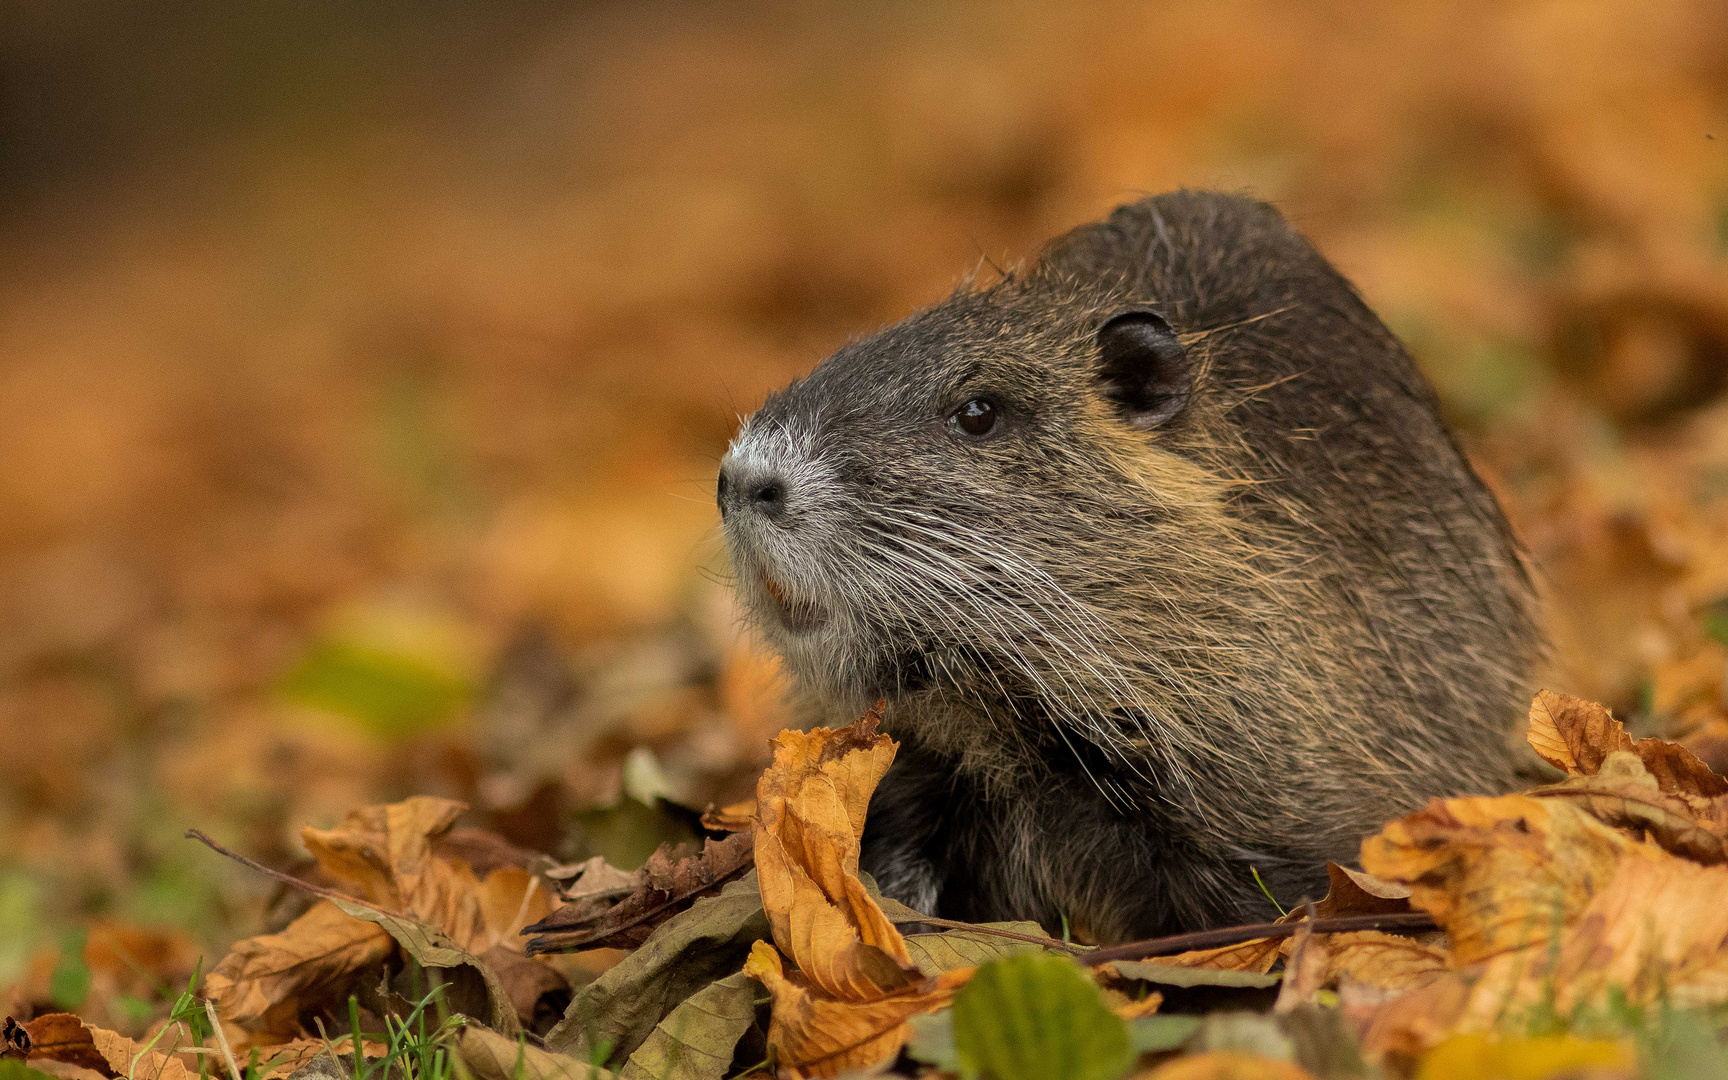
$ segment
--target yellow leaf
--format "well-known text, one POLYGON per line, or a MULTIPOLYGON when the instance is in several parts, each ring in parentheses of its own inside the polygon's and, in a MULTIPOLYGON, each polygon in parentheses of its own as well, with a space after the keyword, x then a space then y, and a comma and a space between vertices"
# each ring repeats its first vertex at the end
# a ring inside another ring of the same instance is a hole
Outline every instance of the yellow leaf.
POLYGON ((1459 1035, 1443 1041, 1423 1058, 1416 1080, 1539 1080, 1587 1074, 1598 1080, 1632 1079, 1637 1061, 1630 1048, 1622 1043, 1562 1036, 1494 1040, 1480 1035, 1459 1035))

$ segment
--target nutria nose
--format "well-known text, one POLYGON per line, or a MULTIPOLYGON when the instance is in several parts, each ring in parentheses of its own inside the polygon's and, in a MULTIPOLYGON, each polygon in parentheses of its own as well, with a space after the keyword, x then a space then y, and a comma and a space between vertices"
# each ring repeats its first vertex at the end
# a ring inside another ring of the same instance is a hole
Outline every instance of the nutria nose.
POLYGON ((777 520, 785 515, 787 487, 785 480, 775 472, 769 470, 747 469, 730 460, 722 464, 717 484, 717 502, 723 517, 734 511, 743 510, 759 514, 771 520, 777 520))

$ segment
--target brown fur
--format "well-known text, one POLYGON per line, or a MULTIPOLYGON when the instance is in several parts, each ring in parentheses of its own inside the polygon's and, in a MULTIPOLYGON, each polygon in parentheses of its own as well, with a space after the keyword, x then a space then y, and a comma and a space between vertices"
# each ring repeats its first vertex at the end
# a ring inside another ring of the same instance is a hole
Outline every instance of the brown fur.
POLYGON ((1288 902, 1323 887, 1325 859, 1352 861, 1365 833, 1433 796, 1503 788, 1511 772, 1504 736, 1540 651, 1528 582, 1505 520, 1440 423, 1431 392, 1402 348, 1341 277, 1268 206, 1241 198, 1185 191, 1139 202, 1055 241, 1031 270, 952 298, 837 353, 747 421, 722 468, 721 502, 743 601, 823 718, 846 721, 880 696, 902 752, 872 804, 863 861, 889 894, 937 916, 1070 922, 1103 941, 1251 919, 1269 913, 1251 868, 1288 902), (1137 411, 1103 358, 1105 328, 1122 312, 1148 312, 1156 352, 1130 353, 1126 378, 1152 378, 1156 411, 1137 411), (980 397, 998 405, 999 426, 982 440, 959 434, 950 416, 980 397))

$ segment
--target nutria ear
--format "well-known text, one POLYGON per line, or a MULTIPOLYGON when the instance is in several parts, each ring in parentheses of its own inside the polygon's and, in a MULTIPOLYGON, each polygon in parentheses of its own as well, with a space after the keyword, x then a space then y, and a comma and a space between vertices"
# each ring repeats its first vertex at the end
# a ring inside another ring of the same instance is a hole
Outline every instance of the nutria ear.
POLYGON ((1151 428, 1172 419, 1186 407, 1192 395, 1192 373, 1187 354, 1168 322, 1158 313, 1146 310, 1134 310, 1111 317, 1098 331, 1099 363, 1097 374, 1105 396, 1116 404, 1127 423, 1136 428, 1151 428))

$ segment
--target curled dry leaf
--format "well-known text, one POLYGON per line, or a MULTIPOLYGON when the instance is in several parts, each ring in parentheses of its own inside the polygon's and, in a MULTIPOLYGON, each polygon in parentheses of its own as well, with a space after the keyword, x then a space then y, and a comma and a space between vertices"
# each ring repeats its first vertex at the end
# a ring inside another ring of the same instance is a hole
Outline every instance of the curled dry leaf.
MULTIPOLYGON (((317 1058, 333 1053, 338 1058, 352 1056, 352 1036, 344 1035, 326 1042, 322 1039, 299 1039, 286 1043, 274 1045, 260 1051, 258 1080, 281 1080, 294 1074, 317 1058)), ((375 1061, 387 1057, 390 1050, 385 1044, 362 1039, 362 1054, 367 1061, 375 1061)), ((225 1070, 212 1068, 211 1075, 220 1079, 225 1070)))
POLYGON ((1327 935, 1326 942, 1330 952, 1326 981, 1330 984, 1349 982, 1394 991, 1403 991, 1424 985, 1449 971, 1448 957, 1444 950, 1412 938, 1375 931, 1327 935))
POLYGON ((910 1035, 909 1018, 937 1010, 950 1002, 954 991, 970 977, 973 969, 963 969, 924 979, 891 993, 864 1000, 840 1000, 815 990, 803 978, 785 973, 779 952, 764 942, 757 942, 743 971, 764 984, 773 998, 769 1042, 777 1051, 782 1073, 794 1077, 829 1077, 855 1070, 870 1069, 893 1057, 910 1035))
POLYGON ((712 895, 728 882, 742 876, 754 863, 754 844, 750 833, 735 833, 720 841, 706 840, 700 852, 675 861, 664 844, 632 878, 631 891, 618 898, 615 890, 594 894, 564 906, 522 931, 539 935, 526 942, 529 954, 590 948, 634 948, 642 944, 654 928, 703 897, 712 895))
POLYGON ((1728 795, 1728 779, 1718 775, 1682 745, 1655 738, 1634 741, 1604 705, 1544 690, 1539 692, 1530 707, 1528 740, 1533 749, 1551 764, 1573 776, 1591 775, 1599 772, 1608 755, 1619 750, 1633 753, 1642 761, 1662 792, 1711 798, 1728 795))
POLYGON ((1728 862, 1728 797, 1707 798, 1689 794, 1663 792, 1640 758, 1630 751, 1616 750, 1607 754, 1596 773, 1574 776, 1560 783, 1532 790, 1530 795, 1571 801, 1604 823, 1627 830, 1636 836, 1646 836, 1674 854, 1708 865, 1728 862))
POLYGON ((320 900, 280 933, 259 936, 239 941, 206 979, 206 989, 225 1018, 266 1031, 290 1033, 296 1029, 300 1002, 347 983, 355 974, 386 959, 395 949, 394 939, 381 927, 349 916, 329 900, 320 900))
POLYGON ((551 867, 545 872, 545 876, 560 883, 559 890, 565 901, 577 901, 604 893, 622 894, 635 887, 639 879, 636 872, 622 870, 612 865, 602 856, 597 855, 583 862, 551 867))
POLYGON ((972 972, 968 967, 928 977, 912 962, 907 944, 858 877, 860 841, 870 795, 894 758, 895 743, 875 731, 880 716, 874 709, 849 728, 783 732, 774 742, 774 761, 758 783, 758 822, 753 834, 762 901, 777 951, 766 943, 756 944, 744 970, 768 986, 774 1001, 768 1038, 786 1072, 795 1076, 826 1076, 876 1066, 896 1053, 910 1035, 909 1018, 941 1007, 972 972), (797 973, 785 972, 781 952, 798 964, 797 973))
POLYGON ((836 999, 867 1001, 910 988, 923 980, 901 936, 858 878, 860 843, 869 797, 894 758, 896 746, 887 736, 875 734, 879 715, 873 710, 849 728, 784 732, 774 740, 774 761, 758 783, 759 824, 753 835, 762 900, 776 946, 796 962, 811 984, 836 999))

